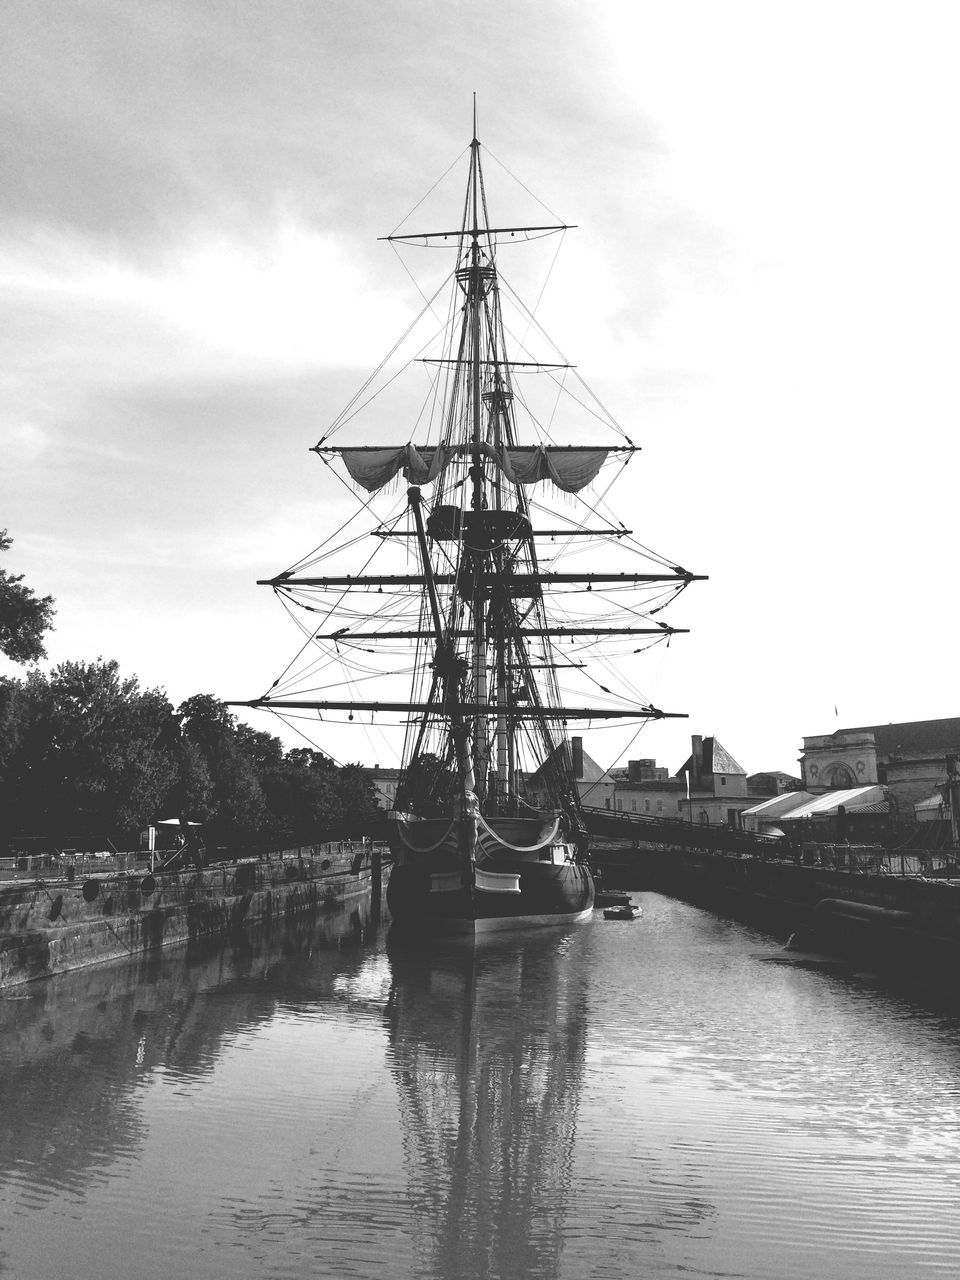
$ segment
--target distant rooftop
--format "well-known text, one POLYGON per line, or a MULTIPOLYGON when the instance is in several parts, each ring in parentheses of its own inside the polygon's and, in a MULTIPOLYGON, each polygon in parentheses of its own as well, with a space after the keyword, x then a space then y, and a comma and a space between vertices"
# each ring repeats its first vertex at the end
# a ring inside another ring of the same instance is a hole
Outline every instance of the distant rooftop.
POLYGON ((920 721, 848 727, 823 735, 809 735, 816 737, 834 737, 838 735, 856 733, 872 733, 879 753, 884 755, 909 754, 932 750, 960 749, 960 717, 954 717, 920 721))
MULTIPOLYGON (((719 742, 715 737, 711 736, 702 739, 702 755, 699 771, 704 774, 735 775, 746 776, 746 771, 719 742)), ((693 758, 692 753, 677 772, 676 777, 689 771, 693 772, 693 758)))

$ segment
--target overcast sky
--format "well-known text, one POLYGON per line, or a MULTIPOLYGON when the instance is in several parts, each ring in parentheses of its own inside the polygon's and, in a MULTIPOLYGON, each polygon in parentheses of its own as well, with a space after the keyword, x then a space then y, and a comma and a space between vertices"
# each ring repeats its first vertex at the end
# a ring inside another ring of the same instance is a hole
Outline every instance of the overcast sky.
MULTIPOLYGON (((631 469, 625 516, 644 542, 711 580, 686 591, 667 619, 690 630, 634 679, 660 705, 691 718, 649 727, 630 751, 679 768, 693 732, 715 734, 748 771, 794 768, 803 736, 850 725, 955 715, 958 434, 958 17, 953 3, 689 3, 375 2, 371 0, 6 1, 0 13, 0 434, 0 522, 16 540, 3 564, 58 603, 50 659, 108 657, 176 701, 199 691, 240 698, 259 695, 299 644, 281 608, 255 580, 284 568, 329 533, 325 469, 307 450, 421 304, 409 277, 378 236, 389 233, 470 141, 471 94, 477 92, 483 145, 577 231, 568 236, 550 282, 550 332, 644 451, 631 469)), ((317 739, 341 758, 398 763, 362 734, 351 747, 317 739)), ((586 740, 599 763, 612 765, 624 743, 609 732, 586 740)), ((506 210, 488 165, 492 206, 506 210)))

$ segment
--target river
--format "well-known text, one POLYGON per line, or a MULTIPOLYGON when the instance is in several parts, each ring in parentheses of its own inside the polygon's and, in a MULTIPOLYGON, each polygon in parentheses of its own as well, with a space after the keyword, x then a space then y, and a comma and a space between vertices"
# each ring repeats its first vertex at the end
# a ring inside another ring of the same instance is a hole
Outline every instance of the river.
POLYGON ((960 1015, 890 989, 869 973, 785 954, 776 939, 656 894, 639 894, 643 919, 587 925, 413 951, 396 948, 385 931, 333 947, 309 924, 202 954, 168 953, 142 967, 111 966, 20 988, 0 997, 0 1275, 18 1280, 139 1280, 334 1277, 433 1278, 733 1277, 849 1280, 960 1274, 960 1015))

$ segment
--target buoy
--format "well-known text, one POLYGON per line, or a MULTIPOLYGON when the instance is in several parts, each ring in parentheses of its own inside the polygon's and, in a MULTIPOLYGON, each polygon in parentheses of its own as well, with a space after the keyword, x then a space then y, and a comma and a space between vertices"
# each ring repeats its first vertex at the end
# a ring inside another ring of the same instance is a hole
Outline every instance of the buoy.
POLYGON ((87 879, 82 886, 82 896, 86 902, 91 903, 95 901, 99 894, 100 890, 100 882, 95 879, 87 879))

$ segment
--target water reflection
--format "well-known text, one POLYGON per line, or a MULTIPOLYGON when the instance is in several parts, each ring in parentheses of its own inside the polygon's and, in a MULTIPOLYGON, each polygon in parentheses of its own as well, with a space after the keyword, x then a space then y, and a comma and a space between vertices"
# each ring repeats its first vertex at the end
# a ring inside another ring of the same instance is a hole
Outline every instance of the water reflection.
POLYGON ((571 937, 551 934, 452 944, 429 953, 390 947, 392 983, 386 1014, 390 1033, 390 1064, 398 1086, 409 1192, 426 1270, 443 1277, 483 1275, 549 1277, 557 1274, 571 1187, 574 1144, 585 1063, 587 1035, 586 973, 569 955, 571 937))
POLYGON ((33 1280, 191 1277, 195 1280, 300 1280, 304 1276, 413 1278, 741 1275, 751 1280, 890 1279, 923 1270, 956 1275, 960 1243, 955 1207, 960 1184, 960 1022, 889 995, 866 977, 780 963, 780 951, 756 935, 679 903, 650 898, 641 926, 594 925, 419 952, 394 948, 350 920, 302 922, 213 951, 160 955, 145 967, 110 967, 64 977, 0 997, 0 1275, 33 1280))
POLYGON ((209 942, 184 951, 160 952, 138 964, 99 966, 6 991, 0 1001, 0 1205, 9 1198, 35 1208, 53 1195, 86 1193, 96 1181, 144 1146, 147 1127, 138 1101, 138 1084, 159 1073, 184 1080, 211 1076, 227 1042, 245 1030, 268 1024, 275 1016, 278 1002, 302 981, 310 983, 313 997, 317 995, 316 953, 352 945, 368 931, 368 922, 357 910, 307 920, 296 920, 231 939, 226 945, 209 942), (15 1190, 3 1194, 4 1183, 15 1190))

